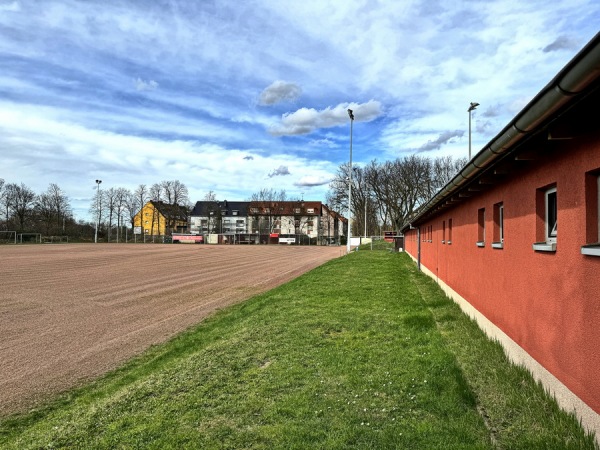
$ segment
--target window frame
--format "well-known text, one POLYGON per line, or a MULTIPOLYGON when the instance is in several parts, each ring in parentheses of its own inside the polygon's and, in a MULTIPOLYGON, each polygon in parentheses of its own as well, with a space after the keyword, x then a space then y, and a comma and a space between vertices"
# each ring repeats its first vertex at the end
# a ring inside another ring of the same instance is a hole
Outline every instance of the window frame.
POLYGON ((492 248, 498 249, 502 249, 504 246, 504 202, 499 202, 494 205, 493 213, 494 225, 494 233, 492 245, 492 248))
POLYGON ((546 243, 557 243, 557 231, 558 213, 557 194, 557 190, 555 186, 546 190, 544 194, 545 208, 545 239, 546 243), (550 198, 551 194, 553 197, 553 210, 552 212, 554 217, 550 217, 551 210, 550 206, 550 198), (553 219, 554 224, 550 230, 550 221, 553 219))
POLYGON ((485 247, 486 234, 485 221, 485 208, 479 208, 477 214, 478 212, 478 239, 476 243, 477 247, 485 247))
POLYGON ((444 244, 446 243, 446 220, 442 221, 442 239, 441 243, 444 244))
POLYGON ((585 203, 586 225, 586 245, 581 246, 581 254, 591 256, 600 256, 600 171, 596 170, 591 172, 586 173, 586 199, 585 203))
POLYGON ((558 204, 557 185, 553 184, 545 188, 538 189, 537 212, 539 219, 543 221, 539 230, 540 234, 536 232, 538 239, 542 238, 540 242, 535 242, 532 246, 534 251, 551 252, 555 252, 557 247, 558 204), (551 226, 551 221, 554 224, 551 226))

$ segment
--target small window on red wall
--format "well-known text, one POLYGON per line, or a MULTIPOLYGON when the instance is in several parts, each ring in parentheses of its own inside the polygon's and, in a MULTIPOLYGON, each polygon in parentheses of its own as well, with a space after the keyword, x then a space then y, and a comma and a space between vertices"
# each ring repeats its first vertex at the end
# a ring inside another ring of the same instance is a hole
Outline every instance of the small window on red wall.
POLYGON ((446 240, 446 223, 444 220, 442 223, 442 244, 445 244, 446 240))
POLYGON ((452 219, 448 219, 448 239, 447 243, 450 244, 452 243, 452 219))
POLYGON ((536 241, 533 245, 533 249, 536 251, 555 252, 557 247, 558 202, 557 188, 555 184, 536 190, 536 241))
POLYGON ((477 246, 482 247, 485 245, 485 208, 480 208, 478 211, 478 231, 477 246))
POLYGON ((596 256, 600 256, 600 169, 590 172, 585 174, 585 201, 586 227, 585 244, 581 248, 581 253, 585 255, 596 256))
POLYGON ((492 248, 503 248, 504 244, 504 206, 502 202, 494 204, 493 215, 493 222, 494 226, 493 231, 493 237, 492 248))

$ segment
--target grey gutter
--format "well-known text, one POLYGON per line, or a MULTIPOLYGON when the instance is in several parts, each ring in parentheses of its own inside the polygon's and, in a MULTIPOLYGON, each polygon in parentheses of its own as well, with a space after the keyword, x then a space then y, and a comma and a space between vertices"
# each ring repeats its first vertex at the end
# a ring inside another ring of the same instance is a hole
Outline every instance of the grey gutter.
POLYGON ((468 182, 473 179, 515 147, 518 142, 544 127, 552 117, 567 104, 584 91, 593 83, 600 78, 600 33, 598 33, 526 106, 504 129, 470 160, 464 168, 447 184, 424 205, 411 220, 410 224, 406 224, 401 228, 404 230, 421 219, 435 206, 450 198, 468 182))

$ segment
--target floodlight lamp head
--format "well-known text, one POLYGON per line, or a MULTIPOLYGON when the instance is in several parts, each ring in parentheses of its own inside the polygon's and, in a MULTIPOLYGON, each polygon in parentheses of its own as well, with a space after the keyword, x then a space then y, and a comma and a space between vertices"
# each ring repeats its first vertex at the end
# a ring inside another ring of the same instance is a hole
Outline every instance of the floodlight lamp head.
POLYGON ((354 120, 353 111, 350 109, 347 110, 349 116, 351 120, 354 120))
POLYGON ((96 183, 99 184, 103 181, 102 180, 96 179, 96 183))
POLYGON ((471 102, 469 107, 468 112, 470 112, 476 109, 480 104, 476 102, 471 102))

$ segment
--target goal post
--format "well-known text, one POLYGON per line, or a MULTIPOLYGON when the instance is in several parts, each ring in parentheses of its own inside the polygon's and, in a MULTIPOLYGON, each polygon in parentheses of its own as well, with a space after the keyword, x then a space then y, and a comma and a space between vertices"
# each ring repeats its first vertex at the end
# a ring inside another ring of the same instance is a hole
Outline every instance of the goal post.
POLYGON ((23 244, 23 239, 25 236, 25 242, 33 240, 33 242, 37 243, 41 243, 42 241, 42 237, 41 233, 19 233, 18 236, 19 243, 23 244))
POLYGON ((16 244, 17 242, 17 232, 15 231, 0 231, 0 243, 5 244, 16 244))

